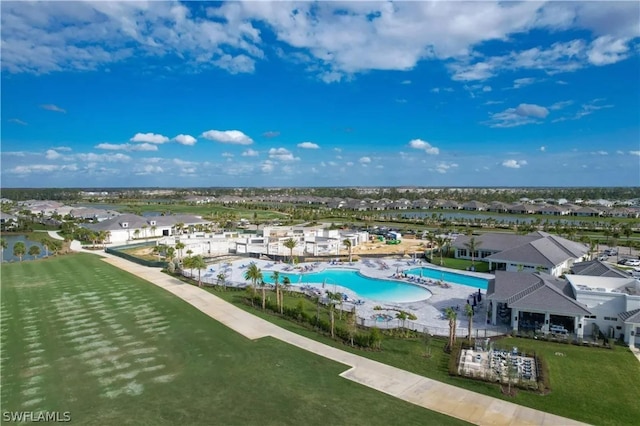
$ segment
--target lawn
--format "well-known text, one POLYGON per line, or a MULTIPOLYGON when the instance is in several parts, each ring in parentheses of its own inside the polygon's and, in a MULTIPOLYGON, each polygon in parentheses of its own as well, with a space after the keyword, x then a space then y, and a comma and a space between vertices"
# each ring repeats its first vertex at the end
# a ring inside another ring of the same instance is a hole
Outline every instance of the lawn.
POLYGON ((461 424, 456 420, 409 404, 339 377, 345 366, 270 338, 250 341, 211 319, 181 300, 145 281, 100 261, 96 255, 75 254, 52 259, 2 265, 0 329, 2 383, 1 394, 3 411, 69 411, 74 422, 85 424, 144 424, 153 425, 194 424, 319 424, 381 425, 396 424, 401 417, 403 424, 461 424))
MULTIPOLYGON (((472 265, 471 260, 461 259, 457 259, 443 256, 442 261, 444 267, 467 271, 472 265)), ((474 265, 476 272, 489 272, 489 264, 486 262, 476 260, 474 265)), ((440 258, 439 253, 435 252, 432 257, 432 263, 435 265, 440 266, 440 258)))
MULTIPOLYGON (((385 337, 381 353, 356 349, 283 318, 250 307, 241 302, 242 293, 229 291, 225 292, 211 289, 217 295, 255 314, 289 330, 338 348, 440 381, 533 408, 593 424, 606 425, 635 424, 640 416, 640 405, 637 400, 640 393, 640 364, 627 348, 615 345, 612 350, 582 347, 564 344, 509 337, 499 340, 497 344, 510 348, 516 346, 522 350, 535 351, 545 359, 550 370, 551 393, 544 395, 522 391, 514 398, 508 398, 502 395, 497 385, 448 375, 448 356, 443 350, 445 339, 433 338, 431 344, 431 358, 425 358, 425 343, 420 339, 409 339, 385 337), (557 351, 565 356, 556 356, 557 351)), ((300 298, 285 296, 285 303, 289 306, 296 306, 300 298)), ((305 302, 305 310, 315 316, 315 305, 311 302, 305 302)), ((326 309, 321 312, 323 319, 327 317, 326 309)))

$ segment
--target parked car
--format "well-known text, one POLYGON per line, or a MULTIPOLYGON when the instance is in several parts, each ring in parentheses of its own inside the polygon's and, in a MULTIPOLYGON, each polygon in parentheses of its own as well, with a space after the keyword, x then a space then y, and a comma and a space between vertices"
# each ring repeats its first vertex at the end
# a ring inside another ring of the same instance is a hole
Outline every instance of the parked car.
POLYGON ((619 259, 617 263, 617 264, 622 265, 626 265, 627 261, 631 260, 632 259, 622 258, 624 259, 619 259))
POLYGON ((607 255, 612 256, 616 256, 618 253, 617 249, 607 249, 603 252, 607 255))
POLYGON ((640 260, 634 259, 629 259, 625 264, 625 266, 640 266, 640 260))

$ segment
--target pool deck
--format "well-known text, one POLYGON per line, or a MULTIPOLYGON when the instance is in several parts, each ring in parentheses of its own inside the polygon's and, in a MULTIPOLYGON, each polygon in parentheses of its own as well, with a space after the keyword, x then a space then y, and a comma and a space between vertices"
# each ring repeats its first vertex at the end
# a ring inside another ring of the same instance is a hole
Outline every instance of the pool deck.
MULTIPOLYGON (((444 310, 449 307, 458 308, 458 329, 467 330, 467 318, 464 313, 464 307, 472 294, 478 292, 477 288, 448 282, 449 288, 442 287, 435 285, 430 286, 417 284, 406 279, 397 279, 393 277, 398 268, 400 272, 422 266, 438 270, 485 279, 493 278, 492 274, 455 270, 441 267, 427 263, 414 263, 408 259, 384 258, 379 260, 386 262, 388 269, 381 269, 374 259, 369 265, 362 261, 347 263, 333 263, 322 262, 312 270, 306 273, 321 272, 329 269, 349 269, 356 270, 366 277, 401 282, 410 285, 418 285, 431 293, 430 297, 424 300, 400 303, 393 303, 368 299, 361 296, 346 288, 336 286, 336 291, 340 291, 347 295, 351 301, 360 299, 365 302, 356 306, 358 316, 369 319, 386 311, 374 310, 376 306, 391 309, 400 309, 412 312, 418 317, 416 321, 407 321, 407 325, 412 324, 421 330, 428 328, 432 334, 447 335, 449 330, 448 321, 443 315, 444 310)), ((232 262, 229 270, 228 280, 233 282, 248 283, 244 278, 245 269, 240 266, 247 265, 251 261, 255 262, 263 272, 277 271, 292 274, 300 273, 300 270, 285 270, 291 266, 286 263, 277 263, 270 261, 244 258, 232 262)), ((486 329, 496 333, 505 331, 505 327, 499 327, 486 324, 486 303, 481 307, 477 307, 474 317, 474 330, 486 329)), ((346 303, 342 306, 346 310, 351 310, 353 304, 346 303)), ((335 287, 331 284, 326 287, 332 291, 335 287)), ((310 263, 302 263, 298 266, 313 265, 310 263)), ((310 285, 319 289, 321 285, 317 284, 310 285)), ((484 297, 487 290, 481 290, 484 297)), ((391 325, 396 325, 397 321, 393 320, 391 325)), ((393 316, 395 312, 389 311, 393 316)))
POLYGON ((142 278, 182 299, 207 315, 250 339, 255 339, 269 336, 321 356, 351 367, 339 375, 345 378, 413 404, 479 425, 582 425, 583 423, 470 391, 430 379, 350 353, 326 345, 288 331, 253 315, 200 288, 186 284, 161 272, 160 268, 148 268, 103 252, 97 253, 83 250, 78 242, 74 241, 71 246, 72 250, 87 252, 104 257, 106 262, 142 278))

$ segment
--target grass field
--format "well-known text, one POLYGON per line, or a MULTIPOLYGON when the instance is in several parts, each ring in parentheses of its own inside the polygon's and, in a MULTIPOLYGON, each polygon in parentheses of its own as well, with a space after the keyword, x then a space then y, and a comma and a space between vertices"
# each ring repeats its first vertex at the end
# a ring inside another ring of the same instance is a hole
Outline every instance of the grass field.
MULTIPOLYGON (((329 345, 449 384, 533 408, 597 425, 620 425, 635 424, 640 417, 640 405, 637 400, 640 393, 640 364, 627 347, 615 346, 612 350, 508 337, 496 342, 508 349, 515 346, 523 350, 539 353, 549 365, 551 392, 546 395, 521 391, 513 398, 508 398, 501 394, 499 387, 494 384, 457 377, 450 376, 448 372, 449 357, 443 350, 445 339, 432 339, 431 346, 432 358, 424 358, 426 344, 420 339, 408 339, 387 337, 383 340, 381 352, 364 351, 350 347, 286 319, 252 308, 241 302, 242 293, 209 290, 240 307, 289 330, 329 345), (556 356, 557 351, 565 356, 556 356)), ((285 297, 285 303, 293 308, 300 300, 296 297, 285 297)), ((310 302, 305 304, 305 311, 315 316, 315 305, 310 302)), ((326 309, 320 314, 323 318, 327 317, 326 309)), ((272 301, 276 297, 270 293, 272 301)))
POLYGON ((397 424, 401 418, 403 424, 461 424, 456 420, 423 409, 338 377, 347 367, 270 338, 249 341, 196 310, 181 300, 147 282, 102 262, 95 255, 75 254, 47 260, 2 265, 0 342, 1 394, 3 411, 69 411, 74 422, 93 425, 114 424, 171 425, 175 424, 274 425, 289 424, 348 425, 397 424))

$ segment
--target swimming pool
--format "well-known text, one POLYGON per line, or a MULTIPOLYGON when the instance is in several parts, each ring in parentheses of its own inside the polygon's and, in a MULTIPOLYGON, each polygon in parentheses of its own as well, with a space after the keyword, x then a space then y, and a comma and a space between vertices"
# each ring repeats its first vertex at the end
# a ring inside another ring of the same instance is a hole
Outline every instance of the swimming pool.
POLYGON ((488 280, 472 276, 433 269, 426 267, 413 268, 405 271, 408 274, 419 276, 422 269, 422 276, 436 280, 442 280, 446 282, 463 285, 486 290, 488 287, 488 280))
MULTIPOLYGON (((424 288, 407 283, 366 277, 362 275, 357 271, 345 269, 329 269, 324 271, 308 273, 302 274, 280 272, 280 283, 284 277, 288 277, 292 285, 300 285, 310 283, 321 284, 324 282, 327 289, 332 290, 334 285, 342 286, 354 292, 360 297, 383 302, 398 303, 414 302, 427 299, 431 296, 431 292, 424 288)), ((272 271, 263 271, 264 282, 273 283, 272 275, 272 271)))

